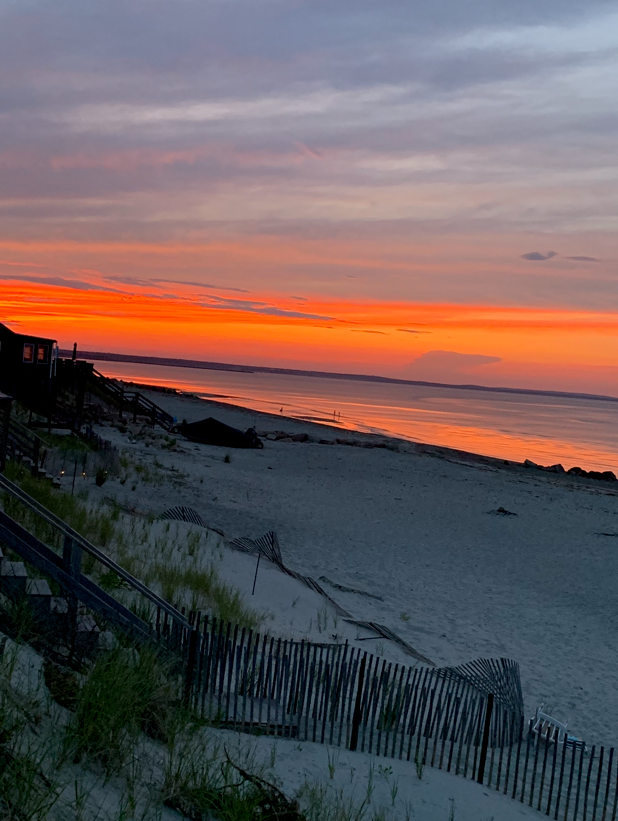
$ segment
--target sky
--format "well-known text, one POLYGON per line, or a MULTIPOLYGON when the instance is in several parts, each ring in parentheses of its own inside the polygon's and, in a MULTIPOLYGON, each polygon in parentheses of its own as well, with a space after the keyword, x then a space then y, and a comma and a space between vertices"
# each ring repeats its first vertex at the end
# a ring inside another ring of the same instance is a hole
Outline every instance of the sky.
POLYGON ((272 366, 369 373, 415 379, 618 394, 618 8, 605 0, 379 0, 165 0, 52 0, 0 0, 0 319, 16 330, 54 337, 60 346, 272 366))

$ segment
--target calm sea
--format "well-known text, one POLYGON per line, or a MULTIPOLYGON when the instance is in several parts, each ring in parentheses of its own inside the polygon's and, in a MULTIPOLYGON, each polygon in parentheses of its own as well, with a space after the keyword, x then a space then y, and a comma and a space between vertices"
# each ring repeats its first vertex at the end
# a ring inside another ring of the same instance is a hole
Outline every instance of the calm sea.
POLYGON ((575 398, 487 392, 438 387, 429 387, 274 374, 230 372, 165 366, 99 361, 95 367, 109 377, 177 388, 207 398, 281 415, 337 425, 343 429, 395 435, 412 441, 435 444, 517 461, 528 459, 545 464, 561 463, 567 468, 578 465, 586 469, 613 470, 618 473, 618 402, 575 398))

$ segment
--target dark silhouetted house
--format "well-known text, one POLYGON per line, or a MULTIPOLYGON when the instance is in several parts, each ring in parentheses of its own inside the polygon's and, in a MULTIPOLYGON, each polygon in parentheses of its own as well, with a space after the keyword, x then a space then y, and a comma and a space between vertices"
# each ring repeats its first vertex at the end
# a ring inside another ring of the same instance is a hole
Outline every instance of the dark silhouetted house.
POLYGON ((0 323, 0 391, 27 404, 28 406, 46 411, 53 403, 55 395, 55 385, 58 354, 58 346, 56 340, 17 333, 0 323))

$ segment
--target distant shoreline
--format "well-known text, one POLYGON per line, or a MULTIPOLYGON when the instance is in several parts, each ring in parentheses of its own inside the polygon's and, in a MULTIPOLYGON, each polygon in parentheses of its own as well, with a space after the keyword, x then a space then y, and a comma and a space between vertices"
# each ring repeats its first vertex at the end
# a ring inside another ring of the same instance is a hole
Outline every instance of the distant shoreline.
MULTIPOLYGON (((263 373, 281 375, 336 379, 343 380, 444 388, 499 393, 593 400, 618 403, 618 397, 584 393, 556 391, 546 391, 535 389, 514 388, 503 386, 494 387, 471 384, 456 384, 402 379, 371 375, 329 372, 242 365, 206 361, 90 351, 78 351, 79 358, 140 364, 245 373, 263 373)), ((73 351, 59 350, 60 356, 70 357, 73 351)))

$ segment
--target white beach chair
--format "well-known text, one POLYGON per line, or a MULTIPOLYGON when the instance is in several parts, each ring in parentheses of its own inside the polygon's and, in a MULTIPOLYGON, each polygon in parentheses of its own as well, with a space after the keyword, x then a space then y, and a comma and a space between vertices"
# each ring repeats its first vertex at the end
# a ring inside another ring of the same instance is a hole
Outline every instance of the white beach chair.
POLYGON ((543 710, 544 705, 541 705, 536 711, 535 716, 533 721, 532 732, 538 735, 540 739, 550 744, 563 744, 574 749, 582 748, 586 751, 585 742, 567 733, 567 723, 558 721, 543 710))

